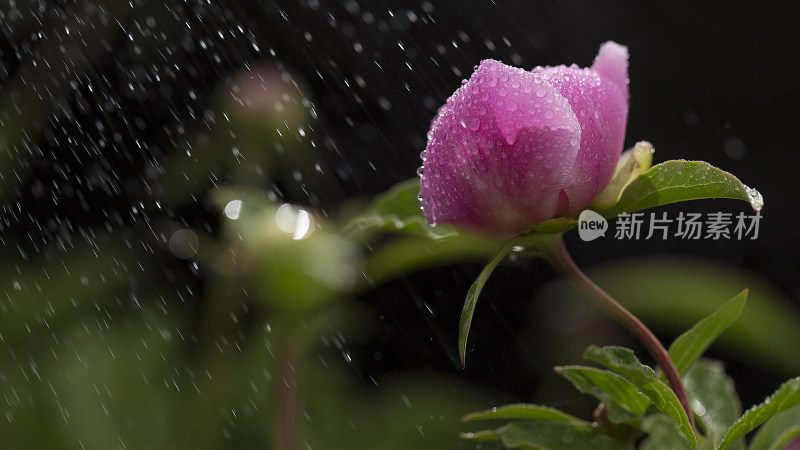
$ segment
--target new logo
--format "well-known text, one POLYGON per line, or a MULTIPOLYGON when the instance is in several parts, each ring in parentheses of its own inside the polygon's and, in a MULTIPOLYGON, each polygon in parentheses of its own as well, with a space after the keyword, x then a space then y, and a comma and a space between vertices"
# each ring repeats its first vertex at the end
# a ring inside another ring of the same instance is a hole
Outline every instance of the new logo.
POLYGON ((589 209, 582 211, 579 216, 579 220, 578 229, 580 238, 584 241, 591 241, 605 235, 609 227, 607 220, 599 214, 589 209))

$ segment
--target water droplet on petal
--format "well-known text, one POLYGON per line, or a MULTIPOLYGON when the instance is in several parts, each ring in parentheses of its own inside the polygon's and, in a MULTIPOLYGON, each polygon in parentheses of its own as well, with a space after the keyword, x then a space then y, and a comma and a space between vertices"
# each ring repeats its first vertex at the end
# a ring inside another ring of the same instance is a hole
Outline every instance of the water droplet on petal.
POLYGON ((470 122, 469 127, 472 131, 478 131, 480 128, 481 122, 480 124, 480 119, 476 117, 477 118, 472 118, 470 122))
POLYGON ((509 111, 516 111, 518 108, 518 104, 513 101, 508 101, 506 104, 506 109, 509 111))
POLYGON ((539 97, 544 97, 546 94, 546 90, 543 88, 539 88, 541 89, 537 89, 536 94, 539 97))

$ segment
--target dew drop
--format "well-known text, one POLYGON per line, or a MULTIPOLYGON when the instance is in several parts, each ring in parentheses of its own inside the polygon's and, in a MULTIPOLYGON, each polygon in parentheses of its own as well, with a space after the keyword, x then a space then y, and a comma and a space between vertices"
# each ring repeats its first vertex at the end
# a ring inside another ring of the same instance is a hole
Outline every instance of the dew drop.
POLYGON ((469 124, 469 126, 470 130, 474 131, 478 131, 480 128, 481 123, 479 118, 475 117, 476 118, 472 118, 469 124))
POLYGON ((518 104, 513 101, 508 101, 506 104, 506 109, 509 111, 516 111, 518 108, 518 104))
POLYGON ((764 202, 763 197, 761 193, 755 189, 751 188, 745 186, 745 190, 748 198, 748 200, 751 204, 754 210, 758 212, 763 208, 764 202))
POLYGON ((539 88, 541 89, 537 89, 536 93, 537 97, 544 97, 546 94, 546 90, 543 88, 539 88))

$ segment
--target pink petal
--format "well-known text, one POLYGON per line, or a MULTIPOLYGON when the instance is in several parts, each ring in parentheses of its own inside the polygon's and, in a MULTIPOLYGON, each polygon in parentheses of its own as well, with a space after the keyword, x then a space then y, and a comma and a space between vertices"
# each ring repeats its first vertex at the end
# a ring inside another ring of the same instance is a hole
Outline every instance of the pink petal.
POLYGON ((426 219, 433 225, 448 223, 493 238, 508 238, 531 226, 553 217, 573 214, 584 208, 609 181, 622 149, 628 107, 627 48, 610 42, 602 46, 592 68, 584 69, 564 66, 541 68, 528 72, 491 60, 483 61, 472 76, 450 97, 434 119, 428 138, 421 176, 420 196, 426 219))
POLYGON ((512 236, 526 227, 552 217, 556 212, 560 192, 577 154, 580 140, 579 123, 567 100, 537 74, 508 66, 494 60, 486 60, 481 63, 468 82, 460 87, 440 110, 430 130, 420 194, 426 218, 431 224, 448 223, 499 237, 512 236))
POLYGON ((628 102, 628 86, 629 82, 628 75, 628 48, 612 41, 608 41, 601 46, 596 57, 592 67, 602 78, 615 84, 621 90, 625 97, 625 101, 628 102))
POLYGON ((581 139, 580 148, 572 170, 566 181, 564 189, 570 205, 568 214, 579 212, 598 194, 609 181, 624 144, 624 140, 628 109, 627 52, 625 47, 610 42, 603 45, 593 67, 589 69, 562 66, 541 68, 533 71, 540 74, 560 92, 569 102, 576 114, 581 128, 581 139), (594 67, 602 68, 602 72, 595 71, 594 67))

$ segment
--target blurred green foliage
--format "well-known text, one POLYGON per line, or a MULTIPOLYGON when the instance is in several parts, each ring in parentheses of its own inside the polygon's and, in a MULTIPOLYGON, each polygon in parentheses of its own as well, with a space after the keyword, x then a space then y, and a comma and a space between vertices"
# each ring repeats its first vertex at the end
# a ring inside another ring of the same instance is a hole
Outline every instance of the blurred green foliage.
MULTIPOLYGON (((654 329, 666 334, 677 334, 691 326, 698 318, 709 315, 725 301, 744 288, 749 288, 749 299, 739 318, 716 342, 713 348, 738 361, 762 366, 782 376, 800 373, 800 355, 795 350, 794 342, 800 342, 800 315, 787 297, 760 275, 734 266, 711 261, 673 257, 640 258, 613 262, 587 270, 587 274, 626 307, 654 329)), ((545 287, 540 293, 541 302, 582 302, 581 294, 564 282, 558 281, 545 287)))

